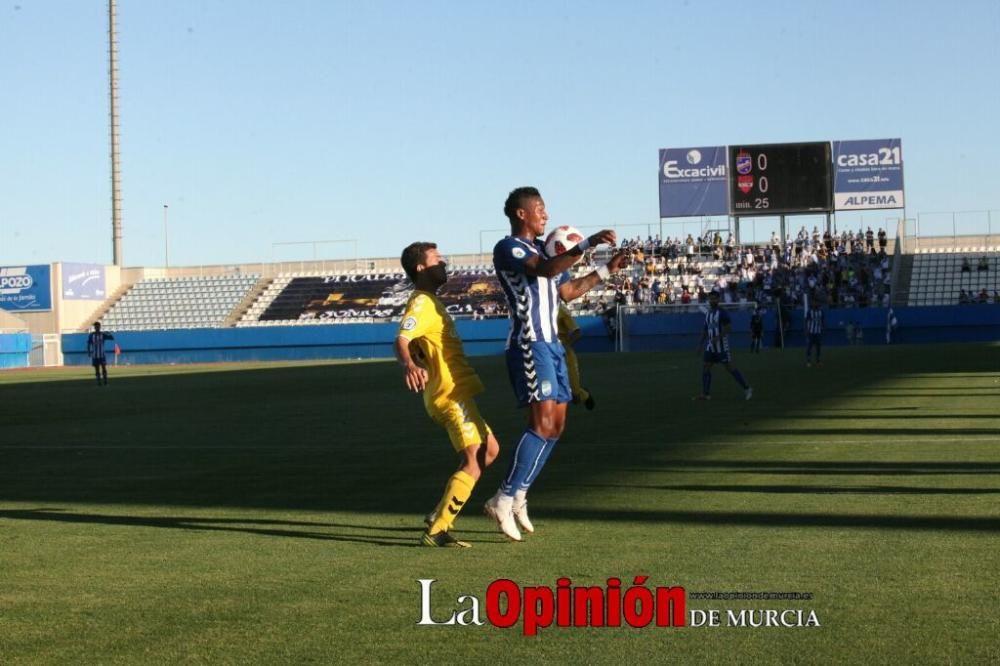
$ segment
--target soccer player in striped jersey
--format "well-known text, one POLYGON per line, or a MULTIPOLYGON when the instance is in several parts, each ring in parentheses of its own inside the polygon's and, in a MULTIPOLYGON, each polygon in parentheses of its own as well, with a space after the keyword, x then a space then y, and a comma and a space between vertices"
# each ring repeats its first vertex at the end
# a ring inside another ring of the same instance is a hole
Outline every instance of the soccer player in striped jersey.
POLYGON ((447 281, 446 264, 433 243, 416 242, 404 249, 401 258, 403 268, 416 287, 406 306, 395 343, 396 354, 404 369, 404 382, 411 391, 423 393, 425 409, 430 417, 445 429, 459 457, 459 468, 449 479, 439 504, 426 520, 428 527, 421 540, 422 545, 436 547, 470 547, 469 543, 457 540, 448 533, 458 514, 467 502, 484 468, 491 464, 499 452, 499 446, 491 430, 478 411, 475 396, 485 390, 482 382, 467 360, 453 320, 436 294, 447 281))
POLYGON ((506 347, 508 373, 519 404, 529 409, 528 423, 515 448, 499 490, 485 505, 484 511, 497 522, 498 529, 511 540, 521 541, 520 529, 533 533, 534 527, 528 516, 526 497, 528 489, 540 473, 565 427, 567 405, 572 399, 564 346, 559 342, 557 317, 560 301, 569 302, 585 294, 627 263, 631 253, 619 250, 607 264, 580 278, 570 279, 568 271, 581 257, 587 248, 604 243, 613 245, 616 239, 613 231, 605 230, 591 236, 567 252, 554 257, 547 257, 542 239, 548 217, 544 201, 536 187, 521 187, 512 191, 505 200, 504 213, 511 224, 511 235, 498 242, 494 249, 494 265, 498 280, 508 300, 511 324, 506 347))
POLYGON ((99 386, 108 384, 108 380, 106 360, 106 352, 104 344, 105 340, 114 340, 113 335, 101 331, 101 326, 100 322, 95 322, 93 326, 93 331, 88 335, 87 346, 87 351, 94 368, 97 383, 99 386))
POLYGON ((810 299, 809 305, 805 317, 805 324, 808 340, 806 353, 807 367, 812 367, 812 350, 815 348, 817 366, 821 365, 821 341, 824 322, 824 317, 823 312, 819 304, 814 299, 810 299))
POLYGON ((744 396, 746 400, 751 400, 753 392, 752 388, 746 381, 739 370, 731 365, 731 353, 728 338, 732 326, 730 318, 727 312, 719 307, 720 295, 717 289, 709 293, 709 309, 706 313, 702 336, 699 348, 704 349, 703 355, 702 394, 695 398, 699 400, 711 400, 712 366, 716 363, 723 363, 726 369, 744 390, 744 396))

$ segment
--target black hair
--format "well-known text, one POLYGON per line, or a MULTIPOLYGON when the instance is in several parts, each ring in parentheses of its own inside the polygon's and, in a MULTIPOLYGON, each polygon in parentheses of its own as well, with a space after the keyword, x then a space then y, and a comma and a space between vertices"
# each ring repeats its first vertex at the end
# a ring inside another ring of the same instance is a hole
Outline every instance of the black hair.
POLYGON ((426 242, 414 242, 409 245, 403 250, 400 261, 405 272, 411 281, 415 282, 417 277, 417 265, 425 263, 426 257, 427 250, 437 249, 436 243, 426 242))
POLYGON ((510 192, 504 204, 504 214, 512 224, 518 223, 517 210, 525 206, 525 200, 531 198, 540 198, 541 195, 537 188, 529 186, 523 186, 515 189, 510 192))

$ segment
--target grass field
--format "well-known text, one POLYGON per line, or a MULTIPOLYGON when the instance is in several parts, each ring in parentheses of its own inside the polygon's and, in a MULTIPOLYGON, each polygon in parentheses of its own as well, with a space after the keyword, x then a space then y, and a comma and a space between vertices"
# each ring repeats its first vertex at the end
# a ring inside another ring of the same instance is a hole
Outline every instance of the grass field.
POLYGON ((472 550, 416 548, 423 514, 433 507, 454 464, 450 447, 392 363, 111 368, 112 384, 98 389, 86 368, 0 373, 0 663, 678 663, 997 663, 1000 658, 1000 346, 830 348, 824 367, 806 369, 801 349, 737 357, 756 391, 747 403, 735 383, 717 368, 712 403, 691 402, 701 385, 698 354, 584 355, 584 377, 599 402, 594 413, 572 406, 567 432, 531 494, 536 533, 518 545, 504 541, 478 509, 495 488, 526 415, 514 407, 501 358, 474 359, 488 387, 479 404, 505 447, 498 464, 488 471, 455 529, 472 550), (514 628, 419 626, 421 578, 434 578, 434 617, 447 618, 460 594, 483 598, 490 581, 505 577, 527 585, 553 585, 564 575, 578 585, 600 585, 615 575, 629 587, 635 575, 649 575, 649 586, 683 586, 688 591, 800 591, 814 594, 811 601, 778 602, 688 599, 688 609, 810 609, 822 627, 548 628, 531 638, 514 628))

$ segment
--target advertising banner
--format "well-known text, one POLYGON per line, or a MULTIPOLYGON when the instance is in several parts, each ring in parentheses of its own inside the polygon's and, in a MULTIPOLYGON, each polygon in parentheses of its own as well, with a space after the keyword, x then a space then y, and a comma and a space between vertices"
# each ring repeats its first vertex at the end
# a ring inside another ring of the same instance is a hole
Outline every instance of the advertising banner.
POLYGON ((33 265, 28 266, 0 267, 0 308, 11 311, 46 311, 51 310, 51 288, 50 265, 33 265))
POLYGON ((660 217, 673 217, 727 215, 729 211, 727 169, 727 149, 723 146, 661 149, 659 153, 659 187, 660 217))
POLYGON ((62 297, 67 300, 104 300, 106 296, 105 277, 105 269, 103 265, 68 263, 61 263, 61 279, 62 297))
POLYGON ((833 141, 834 185, 834 204, 836 210, 888 209, 904 207, 903 166, 901 146, 901 138, 876 140, 842 141, 833 141))

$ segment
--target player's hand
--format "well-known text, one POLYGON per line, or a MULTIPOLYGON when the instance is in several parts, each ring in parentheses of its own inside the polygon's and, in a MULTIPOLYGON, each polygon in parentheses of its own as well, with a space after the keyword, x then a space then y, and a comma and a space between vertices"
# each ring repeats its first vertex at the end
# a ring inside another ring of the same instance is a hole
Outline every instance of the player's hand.
POLYGON ((603 230, 592 235, 588 239, 590 247, 595 247, 601 244, 615 245, 616 241, 616 233, 612 230, 603 230))
POLYGON ((607 265, 608 269, 613 273, 630 264, 632 259, 632 252, 629 250, 621 250, 614 255, 607 265))
POLYGON ((414 364, 408 364, 404 370, 404 378, 408 389, 414 392, 421 392, 425 387, 427 382, 428 376, 426 369, 420 367, 414 364))

